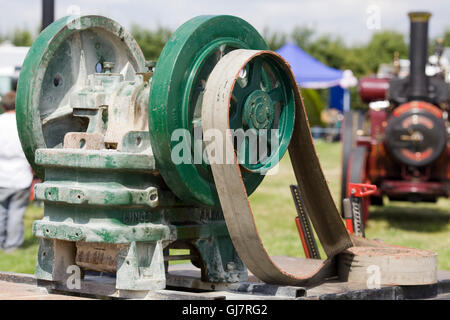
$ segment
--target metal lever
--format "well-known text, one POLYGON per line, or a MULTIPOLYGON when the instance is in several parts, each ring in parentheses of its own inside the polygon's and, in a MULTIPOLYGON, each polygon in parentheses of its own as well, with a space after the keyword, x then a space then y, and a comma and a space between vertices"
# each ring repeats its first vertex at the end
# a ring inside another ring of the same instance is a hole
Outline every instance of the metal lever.
POLYGON ((375 185, 354 183, 349 183, 348 188, 349 195, 350 199, 344 199, 344 216, 346 220, 346 225, 349 232, 359 236, 365 237, 365 233, 363 211, 363 204, 364 198, 376 192, 377 188, 375 185), (350 223, 351 220, 354 223, 350 223))
POLYGON ((311 259, 321 259, 313 232, 313 230, 306 211, 299 187, 296 185, 290 185, 291 192, 293 197, 297 212, 298 215, 295 220, 305 254, 306 258, 311 259))

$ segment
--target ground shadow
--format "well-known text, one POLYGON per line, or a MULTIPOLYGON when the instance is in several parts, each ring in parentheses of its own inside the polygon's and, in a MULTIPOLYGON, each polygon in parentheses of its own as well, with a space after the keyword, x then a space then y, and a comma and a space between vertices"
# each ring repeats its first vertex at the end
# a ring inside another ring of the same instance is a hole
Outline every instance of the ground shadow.
POLYGON ((371 206, 370 211, 370 220, 386 220, 391 227, 409 231, 426 232, 438 232, 444 230, 450 222, 450 208, 445 208, 437 205, 420 203, 391 202, 383 206, 371 206))

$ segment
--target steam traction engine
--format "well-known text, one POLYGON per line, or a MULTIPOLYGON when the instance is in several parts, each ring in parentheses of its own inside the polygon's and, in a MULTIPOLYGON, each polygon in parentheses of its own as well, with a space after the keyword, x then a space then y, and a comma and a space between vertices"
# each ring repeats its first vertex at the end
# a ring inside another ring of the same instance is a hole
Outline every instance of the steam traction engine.
MULTIPOLYGON (((449 85, 440 74, 427 76, 425 70, 427 61, 428 25, 430 13, 424 12, 414 12, 409 14, 411 24, 410 37, 410 71, 408 76, 404 78, 383 79, 370 77, 361 79, 360 86, 360 94, 363 102, 371 102, 368 114, 370 121, 370 135, 363 135, 362 116, 347 114, 344 125, 343 178, 343 198, 349 196, 348 183, 369 183, 377 185, 377 191, 370 199, 371 204, 382 204, 382 196, 386 195, 390 200, 435 202, 438 197, 448 197, 450 193, 449 184, 450 173, 448 135, 449 85), (380 100, 389 100, 385 105, 380 100)), ((368 200, 363 207, 364 217, 368 219, 368 200)))

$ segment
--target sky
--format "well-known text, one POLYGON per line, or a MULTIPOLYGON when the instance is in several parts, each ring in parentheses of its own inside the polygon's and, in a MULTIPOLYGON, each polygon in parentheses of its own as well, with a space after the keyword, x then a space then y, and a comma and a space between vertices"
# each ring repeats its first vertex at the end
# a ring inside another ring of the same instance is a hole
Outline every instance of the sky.
MULTIPOLYGON (((126 28, 130 28, 134 23, 149 29, 163 26, 174 30, 184 22, 195 16, 205 14, 228 14, 238 16, 246 20, 262 33, 265 27, 275 31, 291 32, 296 25, 312 27, 317 34, 330 34, 339 36, 348 44, 366 43, 373 32, 384 29, 396 30, 406 35, 409 31, 408 12, 414 10, 426 10, 432 13, 429 32, 431 37, 441 36, 445 29, 450 29, 450 23, 448 19, 450 12, 450 0, 285 0, 175 0, 55 0, 55 19, 78 11, 82 14, 97 14, 107 16, 117 21, 126 28)), ((0 34, 4 34, 16 28, 27 28, 31 30, 37 30, 41 22, 41 0, 0 0, 0 34)))

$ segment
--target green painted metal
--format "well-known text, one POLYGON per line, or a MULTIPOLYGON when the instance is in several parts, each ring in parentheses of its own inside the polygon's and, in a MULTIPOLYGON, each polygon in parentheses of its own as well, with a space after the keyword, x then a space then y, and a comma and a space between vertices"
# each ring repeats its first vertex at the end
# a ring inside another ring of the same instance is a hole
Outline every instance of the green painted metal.
POLYGON ((233 110, 230 115, 230 127, 234 129, 241 129, 253 131, 255 136, 266 145, 261 144, 258 149, 249 145, 248 139, 244 139, 241 145, 236 147, 244 156, 240 160, 241 165, 249 171, 262 173, 266 172, 276 165, 286 152, 293 133, 295 118, 295 106, 294 95, 289 80, 275 60, 267 57, 255 57, 243 69, 244 76, 238 76, 237 83, 232 91, 238 102, 231 106, 233 110), (263 146, 266 152, 257 154, 263 146), (239 85, 243 80, 245 85, 239 85))
MULTIPOLYGON (((149 118, 150 136, 157 166, 166 183, 178 197, 192 203, 219 206, 218 198, 210 169, 205 164, 183 163, 176 165, 172 160, 172 151, 179 142, 170 140, 173 130, 183 128, 189 130, 190 134, 188 138, 192 140, 194 127, 199 126, 201 95, 196 89, 210 72, 220 56, 228 51, 239 48, 250 49, 268 49, 267 45, 264 40, 254 28, 242 19, 231 16, 200 16, 190 20, 177 29, 164 48, 155 69, 149 103, 149 118)), ((263 175, 243 171, 243 177, 248 194, 252 193, 263 179, 263 175)))
POLYGON ((170 240, 174 241, 174 236, 167 225, 161 224, 146 223, 131 227, 125 227, 121 225, 114 224, 113 222, 106 220, 100 224, 90 223, 86 225, 71 225, 67 222, 54 222, 45 219, 34 222, 33 226, 33 234, 41 238, 57 239, 67 241, 81 241, 95 243, 129 244, 134 241, 144 242, 164 240, 170 240))
POLYGON ((165 289, 165 273, 163 259, 163 245, 162 241, 148 242, 137 242, 133 241, 129 246, 121 249, 118 254, 117 261, 118 269, 116 274, 119 281, 116 281, 116 289, 133 290, 149 290, 165 289))
POLYGON ((98 169, 102 169, 114 171, 120 170, 147 171, 156 171, 154 157, 148 154, 123 152, 119 153, 113 150, 93 150, 71 149, 37 149, 35 156, 35 163, 40 166, 52 166, 56 167, 61 166, 70 166, 75 168, 98 169))
MULTIPOLYGON (((149 269, 147 277, 142 278, 136 270, 142 261, 143 253, 137 254, 132 247, 148 246, 149 250, 157 250, 157 243, 164 247, 175 241, 188 243, 199 252, 202 263, 204 280, 211 282, 241 281, 246 279, 246 270, 234 249, 221 210, 191 206, 173 196, 173 194, 161 188, 164 184, 155 170, 150 167, 145 170, 133 163, 131 154, 125 154, 130 161, 116 161, 113 167, 99 156, 89 160, 89 154, 96 152, 91 150, 84 160, 81 156, 81 151, 73 149, 38 149, 38 164, 45 169, 46 181, 35 186, 35 197, 45 203, 44 218, 33 223, 33 234, 43 239, 55 241, 93 243, 107 243, 117 245, 125 245, 126 252, 118 257, 117 281, 116 285, 117 289, 136 290, 152 290, 162 287, 161 272, 156 272, 157 266, 155 261, 145 264, 149 269), (237 267, 228 270, 226 266, 231 263, 237 267), (156 283, 149 280, 159 278, 156 283), (125 266, 123 261, 130 261, 125 266), (90 162, 95 166, 89 167, 90 162)), ((48 275, 55 273, 55 258, 49 261, 49 256, 39 254, 36 274, 38 278, 55 281, 56 277, 48 275)), ((53 254, 51 250, 43 248, 39 250, 53 254)), ((159 259, 161 268, 164 260, 159 259)), ((143 154, 134 154, 139 158, 143 154)), ((41 245, 49 244, 41 241, 41 245)))
POLYGON ((54 261, 55 255, 54 251, 53 244, 54 243, 52 239, 45 239, 41 238, 38 253, 37 263, 36 264, 35 275, 37 279, 48 280, 50 281, 54 279, 53 274, 54 261))
POLYGON ((35 189, 35 198, 38 200, 49 200, 62 203, 71 204, 83 204, 108 206, 127 205, 141 205, 155 208, 158 204, 158 190, 154 187, 148 187, 146 190, 129 188, 117 183, 78 184, 74 185, 72 181, 58 181, 56 182, 45 182, 37 185, 35 189))
MULTIPOLYGON (((27 157, 34 170, 45 181, 35 186, 35 198, 44 202, 44 218, 33 223, 33 233, 41 239, 36 270, 37 278, 63 282, 67 265, 76 264, 76 254, 111 246, 116 249, 116 288, 122 290, 152 290, 165 286, 164 249, 181 246, 198 255, 195 263, 201 267, 203 280, 211 282, 247 281, 247 272, 232 243, 219 203, 210 167, 204 162, 175 165, 172 161, 171 154, 178 141, 171 141, 171 135, 175 129, 186 129, 194 145, 188 152, 192 153, 204 143, 194 133, 201 130, 201 110, 204 85, 214 67, 222 56, 235 49, 267 49, 267 45, 255 29, 242 19, 230 16, 201 16, 188 21, 175 32, 164 48, 153 74, 146 69, 155 65, 145 62, 141 51, 132 36, 114 21, 97 15, 77 18, 64 18, 55 22, 42 32, 31 48, 20 75, 17 98, 17 118, 20 138, 27 157)), ((246 89, 235 93, 239 104, 229 121, 238 129, 265 130, 275 128, 280 132, 280 146, 276 151, 277 156, 284 154, 293 126, 292 94, 277 66, 270 61, 251 61, 245 69, 248 74, 256 77, 246 89)), ((268 162, 263 161, 254 166, 243 164, 242 176, 249 195, 264 178, 257 169, 268 169, 268 162)), ((84 256, 84 263, 95 270, 96 258, 84 256)))
POLYGON ((66 132, 71 131, 83 131, 86 123, 75 118, 60 119, 56 126, 49 125, 45 128, 42 123, 42 119, 48 114, 56 111, 51 109, 58 106, 56 99, 62 99, 77 77, 79 61, 74 61, 76 55, 70 45, 70 40, 84 33, 88 36, 98 40, 94 48, 86 48, 86 51, 97 55, 97 59, 87 61, 87 74, 95 74, 95 64, 99 61, 114 60, 115 55, 126 57, 134 66, 136 70, 144 71, 145 65, 145 60, 141 50, 131 35, 113 20, 99 16, 84 16, 77 18, 67 16, 56 21, 46 28, 35 41, 29 51, 24 61, 18 82, 16 107, 19 136, 26 156, 33 169, 38 176, 43 178, 44 172, 42 168, 35 164, 35 153, 38 148, 54 147, 59 145, 66 132))
POLYGON ((274 104, 270 97, 270 95, 260 90, 256 90, 249 95, 245 101, 243 119, 245 125, 252 129, 269 129, 272 125, 274 118, 275 111, 274 110, 274 104))

